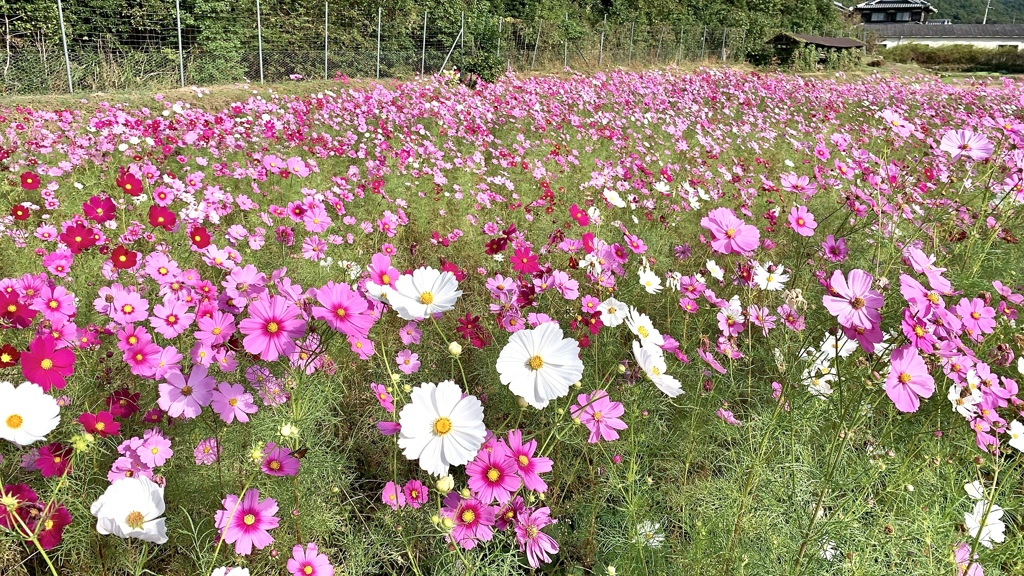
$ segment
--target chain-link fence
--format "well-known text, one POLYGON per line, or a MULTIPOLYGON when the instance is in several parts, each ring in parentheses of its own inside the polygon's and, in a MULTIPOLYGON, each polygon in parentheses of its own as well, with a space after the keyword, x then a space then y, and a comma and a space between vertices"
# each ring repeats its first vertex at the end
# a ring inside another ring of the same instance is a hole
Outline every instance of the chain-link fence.
POLYGON ((423 9, 378 8, 371 10, 354 8, 343 0, 232 0, 189 2, 189 9, 181 5, 186 0, 149 0, 113 11, 96 8, 96 0, 57 0, 47 14, 0 14, 0 94, 153 90, 196 85, 349 77, 401 77, 450 69, 484 54, 517 71, 574 69, 590 71, 615 67, 678 64, 684 62, 735 62, 743 59, 750 42, 744 29, 601 21, 594 23, 567 13, 563 21, 526 20, 466 12, 428 12, 423 9))

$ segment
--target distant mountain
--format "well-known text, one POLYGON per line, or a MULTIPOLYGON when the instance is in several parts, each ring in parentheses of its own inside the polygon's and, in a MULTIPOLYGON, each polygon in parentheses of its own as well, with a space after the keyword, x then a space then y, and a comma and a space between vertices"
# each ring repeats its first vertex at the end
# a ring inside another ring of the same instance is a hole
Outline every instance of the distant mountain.
MULTIPOLYGON (((981 23, 984 16, 987 0, 928 0, 939 11, 930 18, 937 19, 950 19, 955 23, 981 23)), ((991 0, 991 6, 989 10, 988 23, 1024 23, 1024 0, 991 0)))

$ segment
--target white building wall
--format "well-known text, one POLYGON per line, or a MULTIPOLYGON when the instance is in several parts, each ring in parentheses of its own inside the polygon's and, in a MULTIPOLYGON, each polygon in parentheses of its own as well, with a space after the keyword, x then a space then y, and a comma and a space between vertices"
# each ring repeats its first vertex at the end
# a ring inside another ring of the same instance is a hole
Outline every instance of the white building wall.
POLYGON ((930 37, 921 38, 909 37, 904 37, 900 38, 884 38, 878 42, 888 48, 902 44, 915 43, 935 47, 959 44, 967 44, 972 45, 978 48, 986 48, 995 49, 1001 46, 1006 46, 1010 45, 1014 46, 1019 50, 1024 49, 1024 38, 952 38, 930 37))

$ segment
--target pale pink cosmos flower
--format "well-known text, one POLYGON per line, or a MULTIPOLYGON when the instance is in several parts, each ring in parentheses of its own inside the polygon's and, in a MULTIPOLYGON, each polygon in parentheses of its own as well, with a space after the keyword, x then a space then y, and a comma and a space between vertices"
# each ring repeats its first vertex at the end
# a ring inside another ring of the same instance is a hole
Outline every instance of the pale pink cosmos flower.
POLYGON ((324 554, 319 553, 316 543, 308 543, 304 549, 300 544, 293 547, 293 557, 287 561, 286 567, 292 576, 334 576, 335 572, 335 568, 331 565, 329 558, 324 554))
POLYGON ((412 374, 419 370, 421 364, 419 360, 419 355, 408 349, 405 349, 398 353, 395 360, 398 365, 400 371, 406 374, 412 374))
POLYGON ((935 389, 934 380, 928 372, 927 367, 915 348, 911 345, 907 345, 893 351, 891 355, 891 364, 889 373, 886 379, 886 393, 901 412, 916 412, 920 405, 920 398, 930 398, 935 389))
POLYGON ((167 413, 170 417, 190 419, 199 415, 204 407, 209 405, 212 399, 212 393, 215 383, 215 379, 209 376, 207 366, 195 365, 192 370, 187 380, 179 371, 174 371, 168 374, 165 381, 159 385, 159 393, 158 406, 167 413))
POLYGON ((823 304, 843 327, 852 327, 870 328, 882 322, 879 310, 884 305, 884 300, 881 294, 870 288, 874 277, 865 271, 858 269, 854 269, 849 273, 849 277, 844 277, 840 270, 835 270, 829 281, 834 295, 823 295, 823 304))
POLYGON ((578 395, 577 400, 578 404, 573 404, 570 409, 572 417, 577 419, 590 430, 589 443, 597 443, 601 440, 613 441, 618 439, 618 430, 623 430, 628 427, 620 418, 624 413, 624 408, 621 403, 611 401, 605 390, 597 390, 589 395, 585 394, 578 395))
POLYGON ((557 542, 550 536, 540 531, 546 526, 556 522, 550 516, 550 511, 548 507, 543 507, 534 511, 526 510, 519 516, 515 525, 517 542, 521 550, 526 553, 529 565, 534 569, 539 568, 542 564, 551 562, 550 554, 557 554, 559 547, 557 542))
POLYGON ((404 492, 392 481, 388 481, 382 492, 381 499, 382 502, 394 510, 397 510, 406 505, 406 498, 404 492))
POLYGON ((347 284, 341 283, 329 282, 325 286, 316 290, 316 297, 320 306, 313 307, 313 317, 325 321, 331 328, 349 336, 357 336, 366 337, 374 322, 368 302, 347 284))
POLYGON ((976 161, 982 161, 991 157, 994 151, 994 145, 982 134, 975 133, 969 130, 950 130, 945 133, 940 144, 940 150, 949 153, 954 161, 965 155, 976 161))
POLYGON ((793 230, 802 236, 808 237, 812 236, 817 225, 813 214, 809 212, 806 206, 798 206, 792 208, 789 215, 788 223, 793 230))
POLYGON ((720 207, 712 210, 700 222, 701 227, 709 230, 712 236, 711 246, 714 251, 724 254, 736 253, 743 254, 749 253, 758 247, 760 239, 760 232, 755 226, 747 224, 735 216, 734 212, 728 208, 720 207))
POLYGON ((218 384, 217 389, 212 392, 212 408, 225 423, 229 424, 236 420, 244 423, 249 421, 249 415, 257 412, 258 408, 254 403, 252 395, 246 391, 242 385, 223 382, 218 384))

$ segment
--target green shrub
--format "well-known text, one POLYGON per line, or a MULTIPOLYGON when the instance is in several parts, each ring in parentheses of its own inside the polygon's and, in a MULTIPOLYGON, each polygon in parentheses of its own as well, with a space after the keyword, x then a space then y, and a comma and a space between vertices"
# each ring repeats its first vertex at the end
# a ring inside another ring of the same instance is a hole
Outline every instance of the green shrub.
POLYGON ((494 54, 486 52, 478 52, 474 54, 467 55, 457 60, 456 66, 461 73, 466 74, 474 74, 480 78, 488 82, 493 82, 505 72, 505 61, 496 57, 494 54))
POLYGON ((897 46, 880 51, 879 54, 887 60, 902 63, 914 63, 932 69, 942 71, 973 72, 998 72, 1019 73, 1024 72, 1024 52, 1011 49, 1000 49, 980 48, 969 45, 954 45, 935 47, 920 44, 910 43, 897 46))

